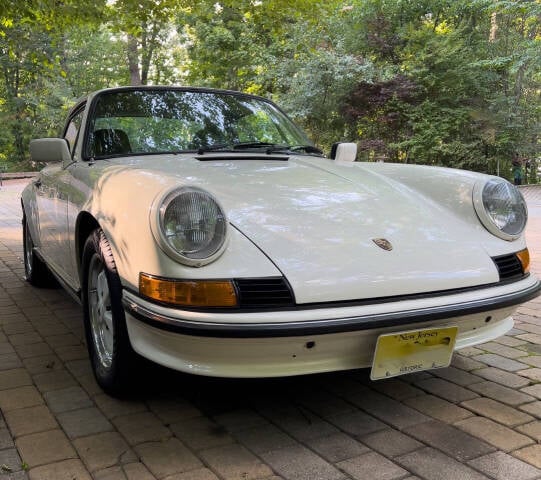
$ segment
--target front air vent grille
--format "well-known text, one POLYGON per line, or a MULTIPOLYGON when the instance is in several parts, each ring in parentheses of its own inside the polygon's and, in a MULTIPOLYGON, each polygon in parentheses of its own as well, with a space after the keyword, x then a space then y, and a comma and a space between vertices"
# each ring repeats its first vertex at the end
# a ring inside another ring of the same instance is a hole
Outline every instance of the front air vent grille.
POLYGON ((239 296, 239 303, 242 308, 281 307, 289 307, 295 304, 292 292, 284 278, 280 277, 276 278, 235 279, 235 282, 239 296))
POLYGON ((505 255, 492 258, 497 267, 500 277, 500 281, 518 278, 522 277, 524 274, 521 262, 515 254, 505 255))

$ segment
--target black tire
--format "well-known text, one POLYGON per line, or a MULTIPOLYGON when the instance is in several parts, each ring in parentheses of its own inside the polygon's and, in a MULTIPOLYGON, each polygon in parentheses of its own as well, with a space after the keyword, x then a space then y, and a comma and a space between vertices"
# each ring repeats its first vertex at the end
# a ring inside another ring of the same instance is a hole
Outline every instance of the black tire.
POLYGON ((125 315, 121 301, 122 295, 122 288, 109 243, 101 229, 96 229, 88 238, 84 246, 82 262, 83 272, 82 298, 84 313, 84 322, 87 346, 94 374, 97 382, 105 392, 115 396, 120 396, 132 390, 134 383, 133 379, 137 373, 140 358, 131 347, 126 326, 125 315), (108 294, 104 293, 107 288, 108 294))
POLYGON ((52 287, 57 285, 56 281, 46 265, 36 254, 34 250, 34 244, 28 225, 26 216, 23 212, 23 256, 25 271, 25 278, 31 285, 39 287, 52 287))

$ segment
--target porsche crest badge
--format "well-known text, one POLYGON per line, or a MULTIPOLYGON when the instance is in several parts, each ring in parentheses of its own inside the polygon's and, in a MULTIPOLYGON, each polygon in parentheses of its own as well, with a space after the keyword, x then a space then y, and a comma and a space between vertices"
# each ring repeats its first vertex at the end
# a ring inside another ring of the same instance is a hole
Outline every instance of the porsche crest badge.
POLYGON ((382 249, 387 251, 391 251, 393 248, 392 244, 386 239, 384 238, 374 238, 376 239, 372 239, 372 240, 376 245, 382 249))

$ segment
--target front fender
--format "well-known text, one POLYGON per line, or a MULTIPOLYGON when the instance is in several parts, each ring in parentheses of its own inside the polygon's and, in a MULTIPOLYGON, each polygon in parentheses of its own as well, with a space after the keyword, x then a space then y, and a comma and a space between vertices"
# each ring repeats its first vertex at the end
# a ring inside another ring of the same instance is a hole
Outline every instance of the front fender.
POLYGON ((152 206, 165 191, 182 185, 182 180, 177 177, 171 177, 142 170, 120 168, 106 172, 96 184, 91 197, 84 209, 92 216, 103 230, 110 243, 119 275, 124 286, 137 291, 140 272, 172 278, 202 279, 277 276, 282 274, 244 235, 232 226, 229 230, 229 241, 226 250, 215 262, 200 268, 185 266, 171 259, 159 246, 151 230, 150 219, 152 206))

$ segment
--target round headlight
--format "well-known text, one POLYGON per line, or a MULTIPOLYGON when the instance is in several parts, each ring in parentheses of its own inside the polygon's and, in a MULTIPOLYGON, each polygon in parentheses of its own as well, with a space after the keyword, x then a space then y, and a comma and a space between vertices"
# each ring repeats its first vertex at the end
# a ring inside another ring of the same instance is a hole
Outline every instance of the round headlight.
POLYGON ((474 190, 474 203, 476 211, 483 225, 492 233, 506 240, 513 240, 519 237, 524 230, 527 220, 527 208, 524 200, 518 188, 507 181, 502 179, 495 178, 481 184, 477 184, 474 190))
POLYGON ((183 263, 192 266, 199 266, 210 263, 223 253, 227 234, 227 219, 222 209, 215 199, 207 192, 195 187, 184 187, 174 190, 167 194, 161 202, 158 213, 159 233, 159 241, 169 255, 183 263))

